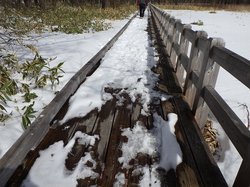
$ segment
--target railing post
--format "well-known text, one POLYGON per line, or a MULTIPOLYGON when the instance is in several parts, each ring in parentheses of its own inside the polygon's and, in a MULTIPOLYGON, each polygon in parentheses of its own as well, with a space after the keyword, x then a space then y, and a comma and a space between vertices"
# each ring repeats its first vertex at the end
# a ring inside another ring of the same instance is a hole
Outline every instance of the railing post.
POLYGON ((162 24, 163 30, 164 28, 164 33, 162 33, 161 38, 162 36, 163 43, 166 45, 167 38, 169 30, 170 19, 170 15, 166 14, 164 14, 164 19, 165 21, 163 26, 162 24))
POLYGON ((172 17, 169 19, 168 30, 167 34, 166 47, 167 53, 170 57, 171 51, 173 38, 174 32, 175 19, 172 17))
POLYGON ((180 44, 178 43, 179 41, 180 33, 177 28, 178 24, 181 24, 181 20, 176 20, 174 25, 173 32, 173 39, 171 45, 170 56, 170 60, 174 69, 176 69, 177 61, 178 57, 178 53, 180 53, 174 49, 175 45, 179 47, 177 48, 180 48, 180 44))
POLYGON ((186 76, 184 75, 186 75, 185 71, 186 71, 183 66, 180 62, 181 59, 180 59, 182 55, 187 56, 188 52, 189 42, 185 36, 185 32, 187 29, 191 29, 191 25, 185 25, 182 27, 181 34, 180 43, 180 47, 177 61, 176 70, 176 74, 178 81, 182 88, 182 92, 184 87, 186 76))
POLYGON ((215 62, 210 59, 212 58, 209 58, 210 50, 213 46, 221 46, 221 47, 225 46, 225 42, 221 39, 217 38, 209 38, 210 42, 206 45, 208 45, 206 51, 204 51, 204 54, 199 75, 199 79, 193 105, 192 110, 195 115, 196 120, 200 127, 203 127, 206 123, 209 112, 209 109, 204 100, 201 96, 202 89, 206 86, 208 85, 214 88, 215 86, 219 71, 219 65, 215 62))
POLYGON ((183 92, 186 97, 186 99, 189 104, 190 108, 193 108, 194 96, 195 91, 195 87, 192 81, 191 79, 190 81, 191 75, 191 73, 195 70, 196 70, 199 58, 199 51, 197 47, 197 40, 200 38, 207 38, 207 33, 204 31, 199 31, 195 34, 197 35, 190 41, 191 45, 192 43, 191 50, 189 58, 189 61, 186 74, 187 73, 183 90, 183 92))

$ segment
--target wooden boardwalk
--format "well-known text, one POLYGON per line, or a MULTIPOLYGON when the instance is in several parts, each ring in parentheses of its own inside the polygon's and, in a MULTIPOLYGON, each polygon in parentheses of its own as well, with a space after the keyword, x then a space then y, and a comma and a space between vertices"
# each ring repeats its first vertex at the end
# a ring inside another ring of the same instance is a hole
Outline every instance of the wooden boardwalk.
MULTIPOLYGON (((106 87, 105 91, 113 95, 113 99, 109 101, 103 106, 99 112, 95 110, 91 112, 85 117, 72 119, 62 125, 58 125, 54 123, 45 137, 41 142, 38 147, 28 154, 20 167, 13 174, 7 185, 20 185, 35 161, 39 155, 39 151, 45 149, 50 145, 62 139, 65 145, 70 141, 77 131, 90 135, 99 135, 100 137, 94 146, 87 146, 80 144, 76 141, 71 152, 65 161, 65 165, 68 170, 73 170, 86 151, 91 152, 91 156, 98 162, 94 171, 99 174, 99 178, 87 178, 78 180, 78 186, 89 186, 94 185, 106 187, 113 186, 117 174, 122 172, 125 176, 125 186, 138 186, 142 174, 133 174, 135 168, 147 166, 150 167, 159 161, 157 158, 153 158, 148 155, 139 155, 130 162, 132 168, 128 169, 122 168, 122 165, 118 162, 118 158, 121 157, 121 145, 127 141, 127 138, 121 135, 121 129, 128 128, 132 128, 139 121, 148 129, 153 128, 153 119, 152 114, 156 112, 164 119, 167 120, 167 114, 172 112, 178 114, 178 120, 176 126, 176 136, 183 153, 183 162, 177 167, 176 172, 172 170, 168 171, 159 171, 158 175, 161 181, 161 186, 227 186, 221 173, 215 163, 207 146, 204 141, 190 109, 182 95, 181 89, 176 80, 175 73, 170 64, 166 63, 169 57, 165 53, 160 39, 155 29, 153 22, 150 17, 148 31, 150 36, 154 41, 160 55, 158 65, 152 71, 160 74, 158 83, 155 88, 162 92, 173 95, 172 98, 166 101, 162 101, 158 98, 154 98, 150 106, 150 111, 151 115, 145 116, 141 114, 142 107, 138 99, 136 102, 132 102, 128 95, 124 93, 121 95, 124 99, 123 105, 117 105, 116 94, 121 90, 115 90, 106 87)), ((53 121, 58 121, 62 119, 66 112, 68 107, 66 103, 54 119, 53 121)), ((147 184, 151 187, 155 184, 147 184)), ((92 163, 87 163, 91 167, 92 163)))
MULTIPOLYGON (((82 82, 98 68, 101 59, 127 27, 133 18, 123 27, 119 33, 83 67, 72 78, 38 117, 33 124, 18 140, 0 160, 0 186, 20 186, 38 157, 40 151, 61 140, 66 145, 72 140, 78 131, 91 136, 98 134, 99 138, 94 145, 81 145, 76 140, 65 162, 65 167, 72 172, 86 153, 90 153, 92 158, 96 161, 96 165, 90 161, 86 162, 87 166, 99 175, 78 180, 78 186, 89 186, 93 185, 107 187, 115 185, 117 173, 122 173, 124 177, 124 186, 138 186, 143 174, 134 172, 139 166, 149 168, 149 174, 153 172, 152 167, 159 162, 159 158, 143 154, 140 154, 129 162, 130 168, 125 170, 117 159, 122 156, 121 145, 129 140, 121 134, 123 128, 133 128, 137 121, 147 129, 153 129, 153 114, 157 113, 166 121, 168 113, 175 113, 179 116, 175 128, 175 134, 183 154, 183 162, 177 166, 176 171, 172 170, 168 171, 158 170, 157 176, 161 182, 161 186, 216 186, 221 187, 227 185, 206 144, 198 126, 202 126, 207 119, 209 110, 213 113, 242 157, 243 160, 233 186, 249 186, 250 182, 248 175, 250 168, 250 132, 216 91, 214 87, 220 65, 250 89, 250 61, 223 47, 223 44, 212 38, 207 38, 206 32, 196 32, 153 5, 149 4, 150 11, 148 32, 159 55, 159 61, 152 71, 159 74, 159 80, 154 90, 172 95, 167 101, 163 101, 159 98, 152 98, 149 115, 145 116, 140 113, 142 108, 139 97, 134 103, 125 92, 120 93, 119 89, 108 88, 104 89, 114 97, 104 105, 100 111, 94 110, 84 117, 72 119, 62 125, 56 123, 65 117, 68 107, 68 100, 82 82), (118 92, 120 97, 124 98, 122 105, 117 103, 118 92)), ((155 186, 154 181, 150 181, 148 186, 155 186)))

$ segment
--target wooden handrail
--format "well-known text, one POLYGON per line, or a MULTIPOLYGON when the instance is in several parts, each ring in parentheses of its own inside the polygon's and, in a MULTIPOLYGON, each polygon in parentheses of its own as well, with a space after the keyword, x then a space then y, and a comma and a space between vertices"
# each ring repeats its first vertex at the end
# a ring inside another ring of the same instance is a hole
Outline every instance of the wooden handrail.
POLYGON ((228 136, 229 136, 232 142, 240 154, 243 159, 244 159, 246 153, 246 149, 248 146, 250 142, 250 133, 246 127, 238 117, 226 103, 222 98, 216 91, 215 89, 210 86, 204 87, 204 88, 202 96, 215 116, 216 117, 228 136))
POLYGON ((211 51, 211 58, 217 63, 231 74, 249 88, 250 88, 250 61, 244 58, 239 55, 228 49, 227 48, 214 46, 211 51))
POLYGON ((212 38, 207 38, 207 33, 202 31, 193 31, 191 27, 183 24, 164 11, 155 6, 150 4, 151 13, 155 20, 166 48, 167 53, 170 57, 169 60, 175 69, 177 78, 183 90, 183 93, 194 115, 199 126, 203 127, 208 117, 209 112, 211 111, 217 119, 236 148, 243 159, 242 165, 239 170, 235 181, 234 186, 250 186, 250 179, 248 176, 250 172, 250 133, 248 129, 233 111, 226 103, 216 90, 214 89, 220 67, 224 68, 227 71, 246 86, 250 89, 250 61, 224 47, 225 45, 222 39, 212 38), (176 63, 176 56, 178 57, 176 63), (175 33, 172 32, 174 29, 175 33))

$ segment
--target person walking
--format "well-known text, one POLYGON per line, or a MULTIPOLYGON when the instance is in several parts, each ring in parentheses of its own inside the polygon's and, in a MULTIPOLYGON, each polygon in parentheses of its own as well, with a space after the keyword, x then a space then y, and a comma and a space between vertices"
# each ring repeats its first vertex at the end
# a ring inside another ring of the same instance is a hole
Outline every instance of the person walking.
POLYGON ((145 0, 137 0, 137 4, 139 7, 139 9, 140 17, 144 17, 144 13, 147 5, 147 1, 145 0))

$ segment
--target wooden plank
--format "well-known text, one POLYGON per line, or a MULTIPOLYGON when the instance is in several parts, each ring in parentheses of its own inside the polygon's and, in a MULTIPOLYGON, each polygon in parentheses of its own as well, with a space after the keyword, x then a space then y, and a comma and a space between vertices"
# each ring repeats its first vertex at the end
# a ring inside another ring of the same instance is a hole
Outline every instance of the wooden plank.
POLYGON ((176 23, 176 30, 181 33, 182 32, 184 28, 184 24, 180 23, 182 22, 180 21, 176 23))
POLYGON ((171 46, 170 57, 170 62, 171 62, 174 69, 176 69, 177 63, 179 52, 180 45, 179 40, 180 34, 177 29, 176 26, 176 25, 182 21, 179 20, 175 20, 173 31, 173 37, 171 46), (178 48, 177 50, 175 49, 178 48))
POLYGON ((250 142, 246 150, 246 155, 244 157, 243 161, 241 165, 238 173, 235 180, 233 185, 234 187, 243 186, 247 186, 249 187, 250 185, 249 170, 250 172, 250 142))
POLYGON ((181 86, 181 87, 184 92, 185 79, 187 78, 186 75, 188 74, 186 74, 188 66, 189 60, 188 56, 189 42, 185 37, 184 32, 185 34, 185 30, 183 29, 190 28, 192 27, 188 25, 184 25, 183 28, 182 32, 181 30, 180 46, 180 50, 178 54, 178 57, 176 70, 176 74, 178 81, 181 86))
POLYGON ((190 28, 184 28, 183 32, 184 38, 191 42, 192 44, 193 42, 194 41, 195 41, 197 37, 197 32, 194 31, 190 28))
POLYGON ((199 37, 198 41, 197 39, 197 44, 196 44, 198 49, 204 53, 206 51, 210 51, 208 50, 207 49, 207 45, 208 47, 209 40, 213 40, 211 39, 212 38, 208 39, 205 37, 199 37))
MULTIPOLYGON (((184 68, 187 72, 189 60, 190 59, 186 56, 188 55, 182 54, 180 56, 180 64, 183 65, 184 68)), ((183 74, 182 75, 183 77, 183 74)))
POLYGON ((76 129, 74 125, 68 127, 68 123, 63 125, 55 127, 49 129, 49 131, 41 142, 34 150, 30 150, 19 166, 14 170, 12 175, 7 181, 7 186, 20 186, 27 175, 30 169, 33 165, 36 160, 39 156, 39 151, 42 150, 47 149, 50 145, 55 143, 56 142, 63 140, 64 143, 67 143, 68 141, 69 134, 71 133, 72 129, 76 129))
MULTIPOLYGON (((86 117, 82 118, 75 118, 70 120, 64 124, 57 126, 55 125, 50 128, 49 131, 41 142, 34 150, 30 151, 24 159, 20 166, 15 170, 13 174, 10 178, 7 183, 12 186, 14 185, 19 186, 25 178, 29 171, 32 166, 39 155, 39 151, 42 150, 46 149, 48 147, 52 144, 58 141, 63 140, 65 144, 72 138, 76 131, 82 130, 86 129, 86 126, 89 126, 94 124, 96 117, 96 111, 91 111, 86 117), (84 123, 84 122, 87 117, 86 123, 84 123), (85 126, 85 128, 82 127, 85 126)), ((69 155, 69 159, 66 160, 66 167, 71 170, 73 169, 75 165, 79 160, 81 156, 81 152, 80 150, 84 149, 83 147, 76 145, 75 144, 75 148, 72 150, 72 154, 69 155), (71 156, 75 153, 74 157, 71 156)))
POLYGON ((211 51, 211 58, 217 63, 240 81, 246 86, 249 88, 250 88, 250 61, 233 52, 228 49, 227 48, 214 46, 211 51))
POLYGON ((164 43, 166 46, 167 55, 170 56, 171 54, 173 40, 174 30, 175 20, 174 18, 170 18, 170 22, 168 26, 167 40, 166 43, 164 43))
POLYGON ((192 71, 191 73, 190 71, 190 78, 189 78, 192 82, 195 87, 197 88, 198 87, 199 79, 199 78, 196 72, 192 71))
POLYGON ((184 95, 185 95, 190 107, 193 108, 196 92, 196 87, 194 87, 192 82, 189 80, 190 74, 193 70, 194 71, 198 70, 199 64, 202 60, 202 56, 200 56, 200 53, 198 48, 197 47, 197 42, 195 42, 199 39, 206 37, 207 33, 205 32, 197 32, 196 35, 196 39, 195 37, 193 41, 190 41, 192 45, 189 61, 189 65, 187 69, 187 74, 184 86, 184 95))
POLYGON ((189 94, 195 95, 194 96, 194 98, 193 105, 190 106, 193 112, 195 113, 197 108, 200 95, 202 87, 204 80, 205 74, 208 68, 207 65, 208 65, 209 53, 210 47, 212 40, 213 39, 208 39, 201 37, 200 36, 197 40, 197 47, 196 45, 198 52, 197 59, 193 62, 191 71, 198 73, 198 84, 194 92, 189 94), (198 45, 199 44, 201 45, 198 45), (203 48, 200 48, 201 47, 203 48))
MULTIPOLYGON (((199 177, 193 168, 193 167, 189 162, 191 161, 185 161, 178 165, 176 169, 177 174, 177 178, 179 186, 184 187, 198 187, 203 186, 201 182, 199 182, 199 177), (187 162, 188 164, 185 163, 187 162)), ((187 148, 186 150, 186 154, 190 154, 190 153, 187 148)), ((182 151, 183 153, 185 152, 182 147, 182 151)))
POLYGON ((178 43, 174 43, 172 47, 172 50, 175 51, 175 52, 178 56, 180 53, 180 45, 178 43))
MULTIPOLYGON (((67 125, 67 126, 74 127, 76 128, 69 128, 72 130, 69 130, 67 141, 66 143, 69 141, 69 139, 70 141, 77 131, 80 131, 87 134, 92 135, 92 131, 97 120, 98 113, 96 109, 88 114, 83 118, 75 119, 72 124, 67 125)), ((80 160, 84 153, 84 152, 89 148, 84 145, 78 143, 78 141, 76 141, 71 151, 68 155, 67 159, 65 161, 65 167, 69 170, 73 170, 77 164, 80 160)))
MULTIPOLYGON (((177 178, 178 182, 177 186, 187 186, 194 187, 198 186, 202 186, 202 181, 199 175, 199 172, 196 166, 196 164, 193 157, 187 140, 183 129, 179 124, 179 119, 177 123, 175 126, 175 133, 176 137, 181 149, 184 156, 183 157, 183 162, 177 166, 176 171, 177 178)), ((166 119, 167 121, 167 116, 169 113, 173 113, 177 111, 176 110, 173 105, 171 101, 165 101, 163 102, 162 103, 162 107, 165 121, 166 119)))
POLYGON ((203 97, 210 109, 213 113, 218 121, 221 125, 230 139, 237 149, 242 157, 243 158, 244 158, 246 150, 249 144, 250 140, 250 132, 238 117, 226 103, 216 91, 210 86, 206 86, 204 89, 202 97, 203 97))
POLYGON ((133 103, 132 111, 131 120, 131 128, 134 124, 135 126, 135 124, 138 120, 141 113, 142 106, 138 102, 134 102, 136 103, 133 103))
MULTIPOLYGON (((142 174, 139 172, 134 173, 134 171, 138 170, 138 168, 141 168, 147 166, 149 167, 149 172, 152 172, 151 167, 152 164, 154 159, 150 156, 145 154, 138 154, 134 159, 130 161, 131 166, 130 168, 123 171, 125 174, 125 178, 126 183, 125 186, 139 186, 140 179, 142 174)), ((147 128, 147 129, 151 129, 153 126, 151 119, 152 116, 146 116, 139 114, 141 115, 134 115, 138 117, 137 118, 135 121, 139 123, 143 126, 147 128)), ((133 110, 133 114, 138 108, 138 103, 133 103, 133 110)), ((133 128, 136 123, 131 123, 131 128, 133 128)), ((122 142, 125 142, 124 137, 121 138, 123 138, 122 142)), ((151 184, 149 183, 148 185, 150 186, 151 184)))
POLYGON ((200 39, 198 40, 198 44, 199 46, 199 41, 203 41, 201 42, 204 43, 204 48, 206 42, 207 48, 202 49, 207 51, 205 53, 204 51, 202 65, 199 76, 199 81, 198 81, 196 94, 193 107, 192 109, 195 114, 195 117, 197 122, 202 129, 206 123, 208 116, 209 112, 209 108, 207 106, 204 102, 203 98, 199 95, 201 95, 201 90, 202 90, 204 86, 211 85, 209 86, 215 87, 215 86, 219 71, 219 65, 216 63, 210 58, 209 59, 210 50, 212 46, 224 46, 225 44, 223 40, 217 38, 213 39, 209 39, 205 41, 207 39, 200 39), (210 45, 208 41, 209 40, 211 41, 210 45))
POLYGON ((93 134, 92 132, 95 124, 96 124, 97 119, 99 114, 97 110, 95 110, 93 111, 88 114, 83 118, 81 118, 77 124, 76 132, 77 131, 81 131, 87 134, 93 134))
POLYGON ((102 173, 100 183, 99 185, 104 187, 109 186, 113 186, 113 185, 115 181, 115 177, 121 165, 118 161, 118 158, 123 155, 121 155, 120 147, 121 141, 121 129, 130 127, 130 117, 131 111, 126 107, 127 105, 118 108, 114 119, 114 123, 108 146, 107 153, 105 161, 105 168, 103 172, 102 173))
POLYGON ((93 134, 97 134, 100 136, 99 142, 98 140, 96 151, 97 151, 98 159, 102 161, 103 162, 105 162, 106 158, 106 156, 109 140, 113 124, 113 122, 115 114, 115 108, 116 100, 114 99, 110 100, 112 101, 107 101, 105 105, 102 107, 98 117, 97 121, 93 130, 93 134))
POLYGON ((198 126, 188 105, 183 99, 179 97, 179 98, 176 97, 171 99, 171 101, 173 104, 175 108, 176 112, 178 116, 178 121, 177 123, 180 128, 182 128, 187 140, 190 149, 196 165, 198 169, 200 177, 202 181, 202 186, 219 186, 217 187, 227 186, 227 185, 222 175, 211 154, 203 138, 198 126))
POLYGON ((168 33, 168 26, 170 22, 170 16, 166 14, 161 14, 159 18, 158 16, 159 22, 159 27, 158 27, 160 31, 160 34, 162 37, 164 41, 166 37, 167 37, 168 33))

